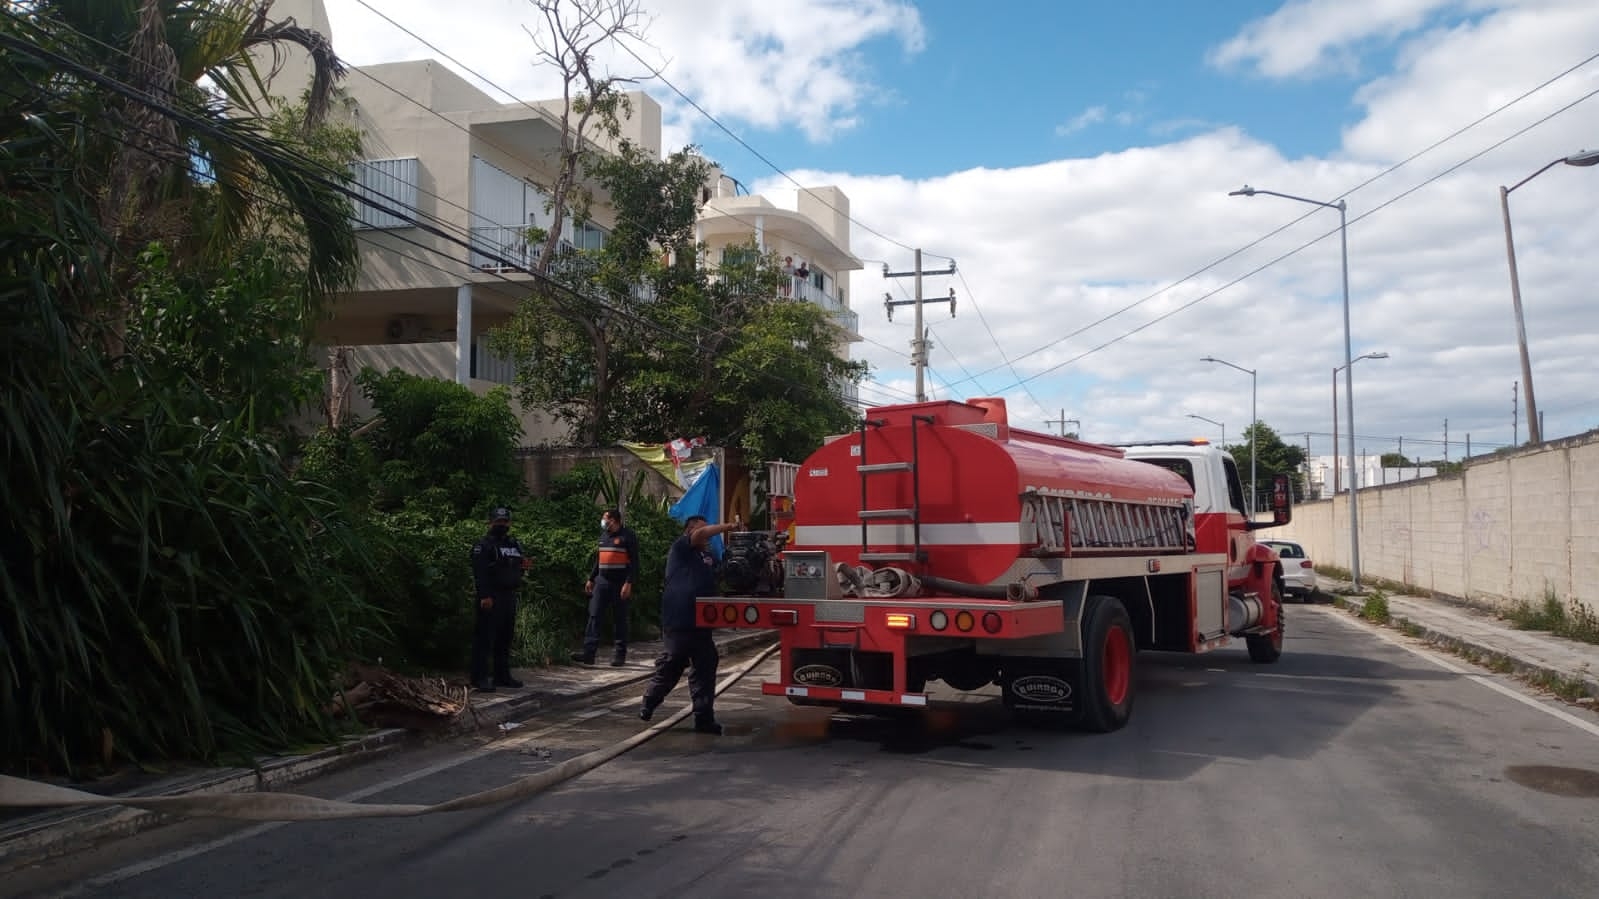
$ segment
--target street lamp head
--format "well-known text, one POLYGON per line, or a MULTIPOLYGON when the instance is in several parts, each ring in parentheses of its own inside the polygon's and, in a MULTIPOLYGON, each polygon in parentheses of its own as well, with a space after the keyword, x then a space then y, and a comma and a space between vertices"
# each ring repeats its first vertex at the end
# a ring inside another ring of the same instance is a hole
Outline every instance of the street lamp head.
POLYGON ((1209 362, 1215 362, 1220 361, 1211 356, 1201 357, 1200 361, 1209 362))
POLYGON ((1572 166, 1585 167, 1599 164, 1599 150, 1583 150, 1564 158, 1564 163, 1572 166))
POLYGON ((1372 359, 1385 359, 1389 358, 1389 353, 1382 351, 1379 351, 1366 354, 1361 358, 1372 359))
POLYGON ((1256 191, 1253 187, 1246 184, 1241 189, 1229 192, 1229 196, 1251 196, 1255 195, 1256 191))

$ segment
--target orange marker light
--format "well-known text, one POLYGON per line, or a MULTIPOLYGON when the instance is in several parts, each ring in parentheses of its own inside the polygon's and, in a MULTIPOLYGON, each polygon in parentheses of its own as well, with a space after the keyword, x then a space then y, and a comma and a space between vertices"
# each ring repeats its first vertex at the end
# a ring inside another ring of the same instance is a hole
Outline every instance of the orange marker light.
POLYGON ((975 618, 971 612, 963 610, 957 613, 955 621, 957 630, 964 632, 968 632, 972 630, 975 624, 975 618))
POLYGON ((736 624, 738 621, 738 610, 736 606, 732 605, 723 606, 722 613, 722 619, 727 624, 736 624))

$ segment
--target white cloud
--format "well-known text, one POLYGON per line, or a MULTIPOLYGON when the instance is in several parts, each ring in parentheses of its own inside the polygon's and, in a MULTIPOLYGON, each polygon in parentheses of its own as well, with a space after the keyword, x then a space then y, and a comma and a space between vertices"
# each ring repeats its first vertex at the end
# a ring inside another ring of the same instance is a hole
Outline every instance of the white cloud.
MULTIPOLYGON (((921 51, 926 36, 917 9, 907 0, 676 0, 652 4, 642 28, 643 40, 629 43, 645 64, 612 44, 595 49, 601 70, 622 77, 646 77, 653 68, 713 115, 764 129, 793 125, 813 141, 823 141, 856 125, 863 109, 892 96, 871 80, 863 48, 875 42, 891 42, 907 54, 921 51)), ((524 27, 540 33, 543 20, 529 0, 366 0, 370 6, 458 60, 477 74, 441 59, 501 102, 557 96, 561 84, 551 66, 538 64, 534 42, 524 27)), ((354 65, 441 56, 385 20, 358 0, 325 0, 338 53, 354 65)), ((658 84, 640 81, 663 106, 667 146, 682 146, 707 127, 700 114, 658 84)), ((308 23, 311 0, 275 0, 274 15, 295 15, 308 23)))
POLYGON ((1107 114, 1106 108, 1101 105, 1089 107, 1066 122, 1057 126, 1055 132, 1057 136, 1067 136, 1081 131, 1091 126, 1105 121, 1107 114))
POLYGON ((1420 27, 1434 14, 1442 10, 1478 6, 1468 0, 1294 0, 1265 17, 1248 23, 1241 32, 1211 52, 1209 62, 1220 67, 1251 65, 1262 75, 1278 78, 1308 75, 1328 70, 1351 72, 1357 70, 1357 49, 1367 42, 1392 41, 1420 27))

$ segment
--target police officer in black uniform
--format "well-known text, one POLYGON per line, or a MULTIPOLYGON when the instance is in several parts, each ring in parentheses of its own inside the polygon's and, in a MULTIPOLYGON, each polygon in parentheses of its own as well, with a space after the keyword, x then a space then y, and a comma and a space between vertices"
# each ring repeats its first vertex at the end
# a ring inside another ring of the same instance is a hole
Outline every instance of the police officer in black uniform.
POLYGON ((520 688, 524 684, 510 675, 509 652, 515 622, 517 594, 525 572, 531 565, 518 541, 509 534, 510 510, 501 506, 491 511, 488 533, 472 547, 471 556, 477 601, 476 624, 471 654, 471 682, 480 692, 494 692, 497 686, 520 688), (493 670, 490 677, 491 654, 493 670))
POLYGON ((589 596, 588 619, 582 651, 573 655, 573 660, 585 665, 593 665, 598 648, 601 618, 609 611, 613 620, 613 637, 615 646, 611 666, 620 667, 625 664, 628 638, 628 607, 639 568, 639 544, 635 533, 626 527, 618 509, 608 509, 602 514, 601 527, 594 564, 584 590, 589 596))

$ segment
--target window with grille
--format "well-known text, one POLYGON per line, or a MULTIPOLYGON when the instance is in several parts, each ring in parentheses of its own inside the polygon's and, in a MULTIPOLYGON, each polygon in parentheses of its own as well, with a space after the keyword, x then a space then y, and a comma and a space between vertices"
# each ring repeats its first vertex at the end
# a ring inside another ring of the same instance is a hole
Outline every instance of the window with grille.
POLYGON ((360 198, 355 203, 356 228, 388 229, 414 226, 417 201, 418 160, 414 157, 390 159, 372 160, 355 163, 353 167, 354 188, 360 198))

